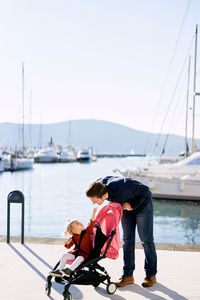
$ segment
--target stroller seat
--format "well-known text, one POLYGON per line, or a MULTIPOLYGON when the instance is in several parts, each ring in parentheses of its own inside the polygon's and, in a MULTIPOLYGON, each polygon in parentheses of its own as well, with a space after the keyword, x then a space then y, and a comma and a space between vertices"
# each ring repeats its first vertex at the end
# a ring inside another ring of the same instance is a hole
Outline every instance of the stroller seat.
MULTIPOLYGON (((111 282, 111 278, 105 268, 98 263, 102 260, 107 257, 114 259, 118 257, 120 241, 119 238, 119 231, 118 227, 122 214, 122 209, 120 204, 114 203, 110 203, 101 209, 98 214, 96 220, 94 228, 93 241, 93 248, 88 258, 71 273, 70 277, 63 276, 62 278, 55 278, 56 283, 64 284, 63 299, 66 300, 71 300, 72 296, 69 290, 70 284, 85 285, 92 285, 96 287, 101 283, 105 284, 108 294, 114 294, 117 288, 115 283, 111 282), (109 224, 109 226, 106 226, 105 221, 109 224), (109 228, 109 234, 107 233, 109 228)), ((52 282, 51 284, 52 276, 48 275, 45 287, 46 295, 50 296, 52 282)), ((59 264, 59 261, 55 266, 53 270, 56 270, 59 264)))

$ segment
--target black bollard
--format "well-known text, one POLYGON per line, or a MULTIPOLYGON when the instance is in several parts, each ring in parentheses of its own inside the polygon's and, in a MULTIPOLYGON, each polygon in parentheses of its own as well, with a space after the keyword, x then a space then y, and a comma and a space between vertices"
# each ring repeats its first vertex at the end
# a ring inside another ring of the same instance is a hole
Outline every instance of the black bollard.
POLYGON ((7 243, 10 243, 10 204, 13 203, 21 203, 22 205, 21 223, 21 244, 24 244, 24 209, 24 196, 22 192, 17 190, 16 190, 9 193, 7 199, 7 243))

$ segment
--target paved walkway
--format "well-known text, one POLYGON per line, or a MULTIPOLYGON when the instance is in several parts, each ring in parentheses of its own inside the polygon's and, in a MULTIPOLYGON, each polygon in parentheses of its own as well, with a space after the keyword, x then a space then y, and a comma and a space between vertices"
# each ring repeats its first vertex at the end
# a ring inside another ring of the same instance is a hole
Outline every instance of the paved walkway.
MULTIPOLYGON (((157 277, 158 281, 152 288, 144 289, 141 285, 144 276, 143 267, 144 261, 143 250, 136 249, 136 259, 135 284, 127 286, 118 290, 114 295, 108 295, 103 284, 96 289, 92 286, 71 286, 70 291, 72 294, 73 299, 98 300, 103 299, 122 300, 143 299, 162 300, 166 299, 195 300, 200 300, 200 285, 199 281, 200 269, 200 252, 186 252, 158 250, 158 266, 159 272, 157 277)), ((55 264, 65 249, 62 245, 29 244, 23 245, 15 243, 8 245, 5 243, 0 243, 0 300, 43 300, 48 299, 44 291, 45 282, 48 272, 55 264)), ((113 281, 118 280, 121 274, 122 266, 122 252, 121 250, 119 259, 115 261, 108 259, 104 259, 102 263, 110 274, 113 281)), ((54 282, 50 299, 58 300, 62 298, 63 286, 54 282)))

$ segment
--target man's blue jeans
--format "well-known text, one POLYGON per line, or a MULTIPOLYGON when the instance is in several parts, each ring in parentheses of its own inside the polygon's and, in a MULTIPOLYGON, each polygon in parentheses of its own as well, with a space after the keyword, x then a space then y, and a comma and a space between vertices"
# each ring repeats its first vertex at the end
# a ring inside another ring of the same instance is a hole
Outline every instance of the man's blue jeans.
POLYGON ((135 269, 135 230, 137 224, 137 230, 143 246, 145 255, 145 262, 144 267, 147 277, 155 275, 157 272, 157 258, 154 241, 153 234, 153 206, 152 199, 149 199, 149 202, 139 213, 135 214, 131 211, 124 210, 122 218, 123 240, 124 243, 123 248, 124 262, 123 273, 123 277, 132 276, 135 269))

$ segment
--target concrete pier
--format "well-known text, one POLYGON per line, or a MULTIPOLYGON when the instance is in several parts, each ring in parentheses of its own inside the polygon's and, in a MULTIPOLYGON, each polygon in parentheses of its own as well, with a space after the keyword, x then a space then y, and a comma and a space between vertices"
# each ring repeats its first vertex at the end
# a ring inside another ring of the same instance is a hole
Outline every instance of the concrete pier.
MULTIPOLYGON (((200 300, 199 276, 200 264, 200 252, 180 251, 158 250, 158 269, 157 282, 153 287, 146 289, 141 286, 144 275, 143 264, 144 266, 144 254, 142 249, 136 249, 136 269, 134 275, 136 283, 117 290, 114 295, 107 294, 105 287, 102 283, 97 289, 92 286, 71 286, 70 290, 73 299, 83 299, 90 300, 111 299, 116 300, 149 299, 162 300, 166 299, 195 300, 200 300)), ((0 300, 42 300, 48 299, 45 293, 44 289, 47 273, 51 270, 65 250, 62 244, 50 244, 28 243, 24 245, 17 243, 13 243, 9 245, 0 241, 0 251, 1 255, 0 260, 0 300)), ((102 260, 101 264, 105 266, 113 281, 117 281, 122 274, 123 259, 121 248, 120 257, 116 261, 108 259, 102 260)), ((52 291, 50 299, 55 300, 63 299, 62 293, 63 291, 63 286, 53 281, 52 291)))

